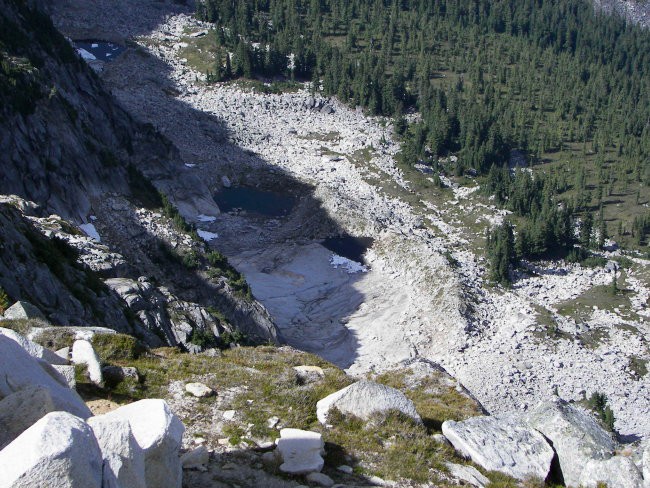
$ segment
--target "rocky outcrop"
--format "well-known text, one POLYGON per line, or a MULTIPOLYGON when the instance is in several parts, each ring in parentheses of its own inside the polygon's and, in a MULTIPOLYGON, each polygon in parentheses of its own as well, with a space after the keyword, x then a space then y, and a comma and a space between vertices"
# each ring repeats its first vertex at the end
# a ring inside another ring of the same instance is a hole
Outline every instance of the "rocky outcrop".
POLYGON ((50 412, 34 424, 0 452, 0 488, 23 488, 38 487, 63 488, 74 486, 89 488, 102 488, 102 455, 91 428, 82 420, 66 412, 50 412))
MULTIPOLYGON (((143 244, 124 231, 120 222, 131 217, 137 207, 157 208, 161 205, 159 190, 165 193, 186 217, 193 219, 200 214, 218 215, 219 211, 206 181, 194 173, 185 171, 177 149, 151 125, 135 121, 103 87, 99 79, 79 57, 68 42, 53 26, 49 18, 39 9, 44 2, 20 2, 0 0, 0 25, 5 26, 0 34, 11 76, 0 81, 0 148, 0 164, 3 169, 0 193, 17 193, 16 199, 4 199, 0 209, 0 239, 5 245, 0 261, 0 285, 12 299, 32 301, 54 325, 106 325, 118 331, 137 335, 152 345, 189 344, 189 335, 202 325, 193 321, 207 320, 205 308, 216 304, 234 324, 239 317, 245 333, 255 340, 275 340, 274 327, 262 308, 244 304, 202 282, 202 277, 195 277, 190 286, 179 286, 183 290, 203 290, 186 295, 200 295, 195 304, 181 296, 176 307, 185 311, 169 333, 142 324, 125 310, 123 302, 80 262, 95 266, 105 276, 118 273, 134 276, 146 273, 134 247, 143 244), (109 195, 127 202, 125 214, 120 213, 103 204, 109 195), (83 225, 101 236, 101 244, 83 235, 75 224, 83 225), (60 240, 72 243, 91 252, 76 252, 60 240), (114 246, 126 250, 124 259, 113 254, 114 246), (21 215, 22 209, 34 216, 34 225, 21 215), (35 204, 27 205, 17 197, 32 200, 35 204), (26 64, 19 69, 14 65, 18 59, 26 64), (155 338, 162 331, 164 340, 155 338)), ((156 266, 169 288, 195 274, 191 269, 178 273, 165 264, 156 266)), ((165 243, 155 232, 146 240, 157 250, 165 243)), ((142 223, 138 222, 136 235, 143 235, 142 223)), ((166 228, 174 227, 168 218, 166 228)))
POLYGON ((532 477, 544 479, 548 476, 555 453, 551 447, 541 434, 515 417, 496 416, 473 417, 461 422, 447 421, 442 424, 442 432, 458 452, 488 470, 500 471, 520 480, 532 477))
MULTIPOLYGON (((0 242, 4 243, 3 251, 0 255, 0 285, 13 300, 30 301, 53 325, 108 325, 121 332, 132 333, 133 329, 123 311, 124 306, 117 295, 109 292, 95 274, 76 261, 77 252, 60 239, 43 234, 37 224, 45 226, 52 222, 62 222, 58 217, 42 219, 27 218, 12 204, 0 204, 0 242)), ((29 320, 40 325, 47 325, 32 317, 37 313, 25 313, 25 306, 20 306, 21 312, 16 315, 17 320, 29 314, 29 320)))
POLYGON ((284 473, 293 474, 307 474, 313 472, 320 472, 324 465, 324 461, 322 457, 324 453, 324 443, 320 433, 289 428, 285 428, 280 430, 280 438, 277 442, 277 451, 282 461, 279 469, 284 473))
POLYGON ((417 422, 423 422, 417 412, 413 403, 400 391, 390 387, 369 381, 359 381, 320 400, 317 404, 317 418, 324 425, 327 421, 328 412, 333 408, 338 409, 341 413, 355 416, 366 420, 375 413, 384 413, 392 410, 396 410, 412 418, 417 422))
POLYGON ((64 410, 82 418, 87 418, 92 415, 90 411, 76 392, 68 388, 63 378, 63 384, 52 377, 38 361, 21 348, 19 344, 5 336, 0 336, 0 395, 7 396, 22 389, 35 386, 41 386, 47 390, 57 410, 64 410))
POLYGON ((552 401, 541 403, 526 416, 526 420, 529 425, 543 434, 552 444, 557 455, 564 480, 567 486, 579 486, 581 473, 590 460, 604 460, 610 458, 613 454, 615 443, 609 434, 588 414, 557 398, 552 401))

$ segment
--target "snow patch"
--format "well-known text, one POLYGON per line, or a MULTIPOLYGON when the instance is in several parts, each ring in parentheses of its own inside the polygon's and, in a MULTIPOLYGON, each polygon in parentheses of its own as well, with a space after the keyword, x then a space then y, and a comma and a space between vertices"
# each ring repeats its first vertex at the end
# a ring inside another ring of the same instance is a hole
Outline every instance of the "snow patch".
POLYGON ((76 48, 78 54, 86 61, 90 61, 98 59, 93 55, 93 54, 82 48, 76 48))
POLYGON ((185 166, 189 168, 193 168, 196 167, 196 164, 190 163, 185 163, 185 166))
POLYGON ((101 239, 99 234, 95 227, 92 223, 88 223, 86 224, 82 224, 79 226, 82 231, 89 237, 94 240, 101 243, 101 239))
POLYGON ((218 238, 218 234, 203 230, 197 228, 197 232, 200 237, 206 241, 209 241, 218 238))
POLYGON ((335 268, 343 268, 350 274, 362 272, 367 272, 368 268, 360 263, 338 255, 333 253, 330 259, 330 264, 335 268))
POLYGON ((216 219, 217 218, 213 216, 203 215, 205 214, 200 214, 199 216, 198 214, 197 220, 201 222, 214 222, 216 219))

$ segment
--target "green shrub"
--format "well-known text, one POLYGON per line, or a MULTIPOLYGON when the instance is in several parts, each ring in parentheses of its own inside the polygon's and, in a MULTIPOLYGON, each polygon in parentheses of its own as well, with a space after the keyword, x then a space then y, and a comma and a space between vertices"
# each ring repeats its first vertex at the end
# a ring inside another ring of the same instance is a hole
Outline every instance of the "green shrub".
POLYGON ((196 328, 192 330, 189 342, 192 344, 199 346, 203 348, 213 346, 217 344, 217 339, 215 335, 210 331, 202 329, 196 328))
POLYGON ((13 330, 21 335, 25 335, 30 332, 34 328, 38 328, 49 327, 50 324, 40 319, 14 319, 10 320, 4 320, 0 321, 0 327, 1 327, 13 330))
POLYGON ((587 401, 587 404, 598 417, 602 423, 610 432, 614 432, 615 417, 613 412, 607 403, 608 401, 607 396, 601 392, 594 392, 587 401))
POLYGON ((132 336, 124 334, 95 334, 92 339, 91 342, 95 350, 103 362, 130 360, 137 359, 145 350, 143 346, 132 336))
POLYGON ((182 258, 182 262, 185 267, 189 269, 196 269, 199 265, 199 257, 196 251, 191 250, 184 254, 182 258))
POLYGON ((6 293, 3 288, 0 287, 0 314, 4 313, 7 308, 9 308, 10 302, 9 304, 9 299, 6 293))
POLYGON ((51 327, 38 334, 34 339, 34 341, 42 346, 52 350, 57 350, 66 347, 72 347, 73 343, 74 343, 76 334, 71 330, 67 328, 61 328, 51 327))

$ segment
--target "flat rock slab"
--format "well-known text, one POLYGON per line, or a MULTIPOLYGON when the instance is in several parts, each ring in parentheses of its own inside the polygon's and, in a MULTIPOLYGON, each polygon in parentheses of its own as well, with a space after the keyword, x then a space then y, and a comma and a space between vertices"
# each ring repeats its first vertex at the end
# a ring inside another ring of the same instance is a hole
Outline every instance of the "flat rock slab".
POLYGON ((443 422, 442 431, 445 436, 459 452, 487 470, 499 471, 521 480, 531 477, 547 478, 554 455, 554 451, 541 434, 514 417, 504 416, 487 416, 483 417, 474 417, 461 422, 449 421, 443 422))
POLYGON ((611 436, 588 414, 559 399, 555 399, 552 401, 541 403, 526 416, 526 422, 541 433, 552 442, 557 455, 565 483, 569 486, 578 486, 580 482, 580 475, 587 464, 591 459, 602 460, 610 458, 615 448, 615 444, 611 436))
POLYGON ((66 412, 50 412, 18 437, 0 452, 0 488, 31 488, 36 487, 59 488, 79 487, 90 488, 100 488, 102 484, 102 457, 101 452, 90 426, 80 419, 66 412))
POLYGON ((471 485, 479 488, 483 488, 489 484, 490 480, 472 466, 452 463, 446 463, 447 468, 449 469, 449 473, 460 480, 471 485))
POLYGON ((422 421, 413 404, 402 392, 391 387, 368 381, 359 381, 320 400, 317 404, 317 416, 319 421, 324 424, 327 422, 327 416, 331 408, 336 408, 344 414, 353 415, 367 421, 372 414, 386 412, 390 410, 397 410, 421 423, 422 421))
POLYGON ((307 474, 313 472, 320 472, 324 465, 324 461, 322 455, 324 452, 324 443, 320 433, 289 428, 285 428, 280 431, 280 438, 277 442, 277 449, 283 462, 280 466, 280 471, 291 474, 307 474))
POLYGON ((639 488, 643 486, 643 479, 639 470, 631 458, 620 456, 616 456, 606 460, 590 460, 583 469, 580 478, 579 486, 586 488, 595 488, 602 483, 608 487, 617 488, 639 488))

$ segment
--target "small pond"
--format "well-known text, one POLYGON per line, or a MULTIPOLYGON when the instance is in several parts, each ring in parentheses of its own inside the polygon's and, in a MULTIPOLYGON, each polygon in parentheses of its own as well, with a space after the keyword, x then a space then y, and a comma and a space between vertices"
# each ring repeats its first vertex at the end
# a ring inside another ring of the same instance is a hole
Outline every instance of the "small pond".
POLYGON ((224 188, 218 193, 214 194, 214 200, 223 212, 228 212, 238 209, 246 211, 247 213, 260 215, 268 217, 284 217, 289 215, 295 204, 295 197, 285 194, 251 188, 241 187, 234 188, 224 188))
POLYGON ((125 50, 125 47, 114 43, 104 41, 92 40, 76 40, 78 41, 73 41, 76 48, 79 50, 82 57, 87 60, 93 60, 93 57, 98 60, 103 61, 110 61, 114 59, 125 50), (89 53, 92 56, 88 56, 89 53))
POLYGON ((324 247, 338 255, 360 263, 365 263, 363 256, 367 249, 373 245, 373 238, 367 237, 355 237, 347 235, 343 236, 327 238, 321 243, 324 247))

